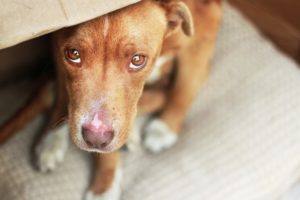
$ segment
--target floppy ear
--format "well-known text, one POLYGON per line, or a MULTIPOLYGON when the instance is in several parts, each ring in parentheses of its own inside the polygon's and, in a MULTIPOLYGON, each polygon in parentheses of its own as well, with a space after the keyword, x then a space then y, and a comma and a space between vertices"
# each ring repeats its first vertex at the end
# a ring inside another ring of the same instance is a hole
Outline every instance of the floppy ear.
POLYGON ((166 38, 167 37, 171 35, 176 32, 177 32, 178 28, 181 28, 185 35, 189 36, 193 35, 194 31, 194 28, 192 15, 187 5, 182 2, 178 1, 162 1, 162 3, 161 3, 163 7, 166 11, 166 15, 168 22, 168 29, 166 34, 166 38))

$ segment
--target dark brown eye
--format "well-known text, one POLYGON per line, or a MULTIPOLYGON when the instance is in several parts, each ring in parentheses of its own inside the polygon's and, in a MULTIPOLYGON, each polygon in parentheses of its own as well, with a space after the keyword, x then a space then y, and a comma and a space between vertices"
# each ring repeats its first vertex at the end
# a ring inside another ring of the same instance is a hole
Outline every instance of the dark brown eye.
POLYGON ((143 55, 138 54, 134 55, 131 59, 129 66, 129 69, 133 70, 137 70, 142 68, 146 65, 147 59, 148 58, 144 55, 143 55))
POLYGON ((81 60, 79 51, 75 49, 68 49, 65 51, 65 55, 67 59, 71 62, 76 63, 81 63, 81 60))

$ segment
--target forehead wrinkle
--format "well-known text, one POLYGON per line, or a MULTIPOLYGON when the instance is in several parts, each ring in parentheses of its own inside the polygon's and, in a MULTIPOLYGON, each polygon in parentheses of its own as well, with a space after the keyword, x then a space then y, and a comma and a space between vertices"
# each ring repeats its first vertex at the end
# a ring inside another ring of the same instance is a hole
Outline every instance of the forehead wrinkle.
POLYGON ((113 29, 111 32, 114 33, 114 39, 118 44, 122 44, 123 48, 125 44, 131 43, 136 44, 136 48, 151 46, 151 41, 156 40, 158 34, 164 33, 164 31, 162 27, 165 27, 162 24, 157 22, 157 21, 150 18, 146 19, 141 17, 142 16, 138 16, 134 18, 131 16, 121 16, 121 18, 117 20, 115 20, 115 16, 113 15, 111 19, 111 24, 112 22, 114 26, 110 27, 113 29), (151 22, 151 28, 149 28, 149 22, 151 22), (120 33, 120 29, 122 30, 120 33))
POLYGON ((97 38, 94 37, 94 31, 93 31, 97 25, 97 23, 89 22, 88 22, 84 24, 81 24, 73 28, 71 32, 73 33, 69 34, 68 33, 67 40, 73 43, 77 43, 90 44, 94 42, 93 40, 97 38))

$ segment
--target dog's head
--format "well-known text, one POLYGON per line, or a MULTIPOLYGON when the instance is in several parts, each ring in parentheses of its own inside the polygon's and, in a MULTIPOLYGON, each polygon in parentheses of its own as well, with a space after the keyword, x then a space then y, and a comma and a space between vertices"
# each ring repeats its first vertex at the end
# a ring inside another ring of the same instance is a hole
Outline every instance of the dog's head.
POLYGON ((187 35, 191 35, 193 31, 192 18, 187 6, 183 3, 170 1, 165 2, 146 0, 139 3, 79 25, 61 30, 53 35, 53 52, 59 71, 64 74, 69 100, 69 123, 71 136, 76 145, 83 150, 101 152, 109 152, 120 148, 126 141, 137 111, 137 104, 142 92, 146 80, 156 59, 160 54, 164 40, 175 32, 180 29, 187 35))

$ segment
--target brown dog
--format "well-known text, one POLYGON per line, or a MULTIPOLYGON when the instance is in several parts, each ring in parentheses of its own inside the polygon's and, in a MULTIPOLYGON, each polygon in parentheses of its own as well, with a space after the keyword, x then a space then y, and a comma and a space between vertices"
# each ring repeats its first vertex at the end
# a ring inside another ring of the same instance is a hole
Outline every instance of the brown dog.
POLYGON ((221 14, 220 0, 200 0, 170 1, 144 0, 139 3, 79 25, 61 30, 53 34, 53 52, 57 67, 58 86, 56 99, 48 126, 48 132, 37 147, 39 166, 42 171, 52 170, 62 161, 68 145, 68 128, 72 139, 79 148, 88 151, 102 153, 96 155, 97 170, 95 178, 86 199, 107 199, 114 200, 119 199, 120 195, 119 183, 121 178, 119 166, 119 156, 117 150, 127 141, 130 131, 139 132, 141 127, 145 127, 144 144, 146 148, 155 153, 169 147, 175 143, 182 126, 185 115, 191 103, 208 74, 210 61, 212 54, 221 14), (64 122, 52 128, 53 124, 64 119, 68 114, 68 126, 64 122), (134 125, 137 110, 139 114, 134 125), (155 112, 155 117, 148 117, 155 112))

